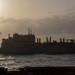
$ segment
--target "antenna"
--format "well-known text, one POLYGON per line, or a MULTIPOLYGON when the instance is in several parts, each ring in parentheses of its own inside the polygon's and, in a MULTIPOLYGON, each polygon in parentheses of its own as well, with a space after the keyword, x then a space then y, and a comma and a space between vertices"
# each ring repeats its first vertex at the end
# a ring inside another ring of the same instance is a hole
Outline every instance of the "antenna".
POLYGON ((28 35, 32 35, 32 27, 31 30, 28 26, 28 35))
POLYGON ((30 35, 30 28, 28 26, 28 35, 30 35))
POLYGON ((32 35, 32 27, 30 30, 30 34, 32 35))

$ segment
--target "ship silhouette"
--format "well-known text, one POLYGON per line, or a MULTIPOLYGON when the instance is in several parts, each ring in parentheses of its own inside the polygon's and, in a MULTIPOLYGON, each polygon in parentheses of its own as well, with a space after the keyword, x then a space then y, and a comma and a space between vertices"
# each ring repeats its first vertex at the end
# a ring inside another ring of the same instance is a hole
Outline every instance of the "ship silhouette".
POLYGON ((70 39, 60 38, 60 42, 55 41, 57 40, 52 40, 52 37, 48 38, 47 36, 46 38, 46 42, 41 43, 41 38, 37 38, 37 42, 35 42, 35 36, 36 35, 32 34, 32 29, 28 28, 28 34, 26 35, 21 35, 17 33, 13 34, 12 38, 10 35, 11 34, 9 34, 7 39, 3 38, 5 39, 2 39, 1 48, 0 49, 0 53, 9 54, 75 54, 75 40, 74 39, 70 39))

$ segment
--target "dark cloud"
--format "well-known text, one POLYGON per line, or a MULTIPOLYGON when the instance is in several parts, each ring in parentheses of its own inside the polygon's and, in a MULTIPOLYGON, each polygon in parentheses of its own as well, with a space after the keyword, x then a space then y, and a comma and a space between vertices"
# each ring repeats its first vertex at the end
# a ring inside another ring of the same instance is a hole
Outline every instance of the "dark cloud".
POLYGON ((54 16, 50 18, 45 18, 36 20, 26 19, 17 19, 19 20, 11 19, 4 19, 1 21, 0 22, 0 28, 1 32, 3 32, 5 34, 9 34, 10 33, 11 34, 16 32, 23 33, 23 34, 27 33, 27 28, 30 27, 33 29, 34 33, 41 36, 42 35, 51 35, 56 34, 54 35, 59 35, 63 33, 64 34, 70 34, 74 35, 75 33, 75 18, 71 18, 69 17, 68 19, 68 16, 62 17, 58 16, 54 16))
POLYGON ((36 31, 39 33, 44 34, 50 34, 48 35, 53 34, 60 34, 64 32, 65 33, 70 34, 74 34, 75 32, 75 20, 73 19, 64 18, 57 16, 52 17, 54 18, 48 18, 42 19, 38 21, 39 28, 37 29, 40 29, 36 31))

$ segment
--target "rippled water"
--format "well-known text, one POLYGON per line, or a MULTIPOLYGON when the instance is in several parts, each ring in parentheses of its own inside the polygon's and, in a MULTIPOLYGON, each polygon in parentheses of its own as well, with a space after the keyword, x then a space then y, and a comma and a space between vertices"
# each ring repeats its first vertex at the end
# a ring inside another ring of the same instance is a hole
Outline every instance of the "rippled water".
POLYGON ((75 66, 75 55, 74 54, 68 55, 47 55, 43 54, 29 55, 10 55, 12 56, 8 55, 4 55, 0 54, 0 67, 5 67, 9 69, 10 70, 15 70, 20 67, 31 66, 37 67, 35 66, 39 67, 50 66, 56 66, 54 67, 61 66, 75 66))

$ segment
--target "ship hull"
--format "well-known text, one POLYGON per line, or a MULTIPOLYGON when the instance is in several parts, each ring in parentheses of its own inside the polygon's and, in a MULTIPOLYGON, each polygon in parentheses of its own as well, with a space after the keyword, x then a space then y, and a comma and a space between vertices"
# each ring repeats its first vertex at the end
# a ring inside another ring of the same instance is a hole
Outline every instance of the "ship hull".
POLYGON ((44 44, 40 43, 34 43, 36 44, 31 44, 23 46, 19 46, 21 47, 17 46, 19 47, 13 45, 11 48, 10 45, 7 49, 7 47, 3 47, 0 49, 0 53, 7 54, 26 54, 24 55, 29 54, 75 54, 75 44, 73 43, 42 43, 44 44))

